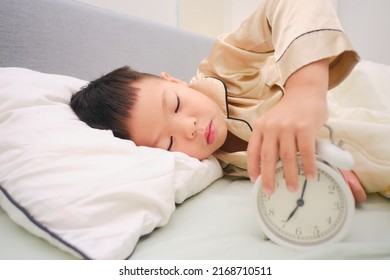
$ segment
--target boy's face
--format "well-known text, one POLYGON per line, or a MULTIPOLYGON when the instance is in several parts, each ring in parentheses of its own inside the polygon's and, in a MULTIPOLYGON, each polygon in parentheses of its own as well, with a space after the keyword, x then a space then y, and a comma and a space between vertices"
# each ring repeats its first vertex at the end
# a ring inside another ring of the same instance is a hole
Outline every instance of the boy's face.
POLYGON ((171 151, 178 151, 201 160, 206 158, 222 146, 226 139, 227 133, 227 127, 225 119, 220 109, 217 104, 205 95, 191 88, 181 81, 171 77, 164 72, 160 76, 164 79, 150 78, 145 78, 135 84, 139 89, 137 100, 132 108, 131 115, 128 125, 132 138, 136 145, 159 148, 171 151))

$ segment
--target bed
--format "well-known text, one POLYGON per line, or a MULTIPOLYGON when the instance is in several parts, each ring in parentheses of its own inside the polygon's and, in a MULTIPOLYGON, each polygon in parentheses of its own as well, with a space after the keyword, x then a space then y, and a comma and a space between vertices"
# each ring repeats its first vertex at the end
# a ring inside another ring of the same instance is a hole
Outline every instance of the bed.
MULTIPOLYGON (((284 248, 265 238, 255 220, 251 199, 253 187, 249 180, 222 177, 221 169, 213 157, 200 162, 180 154, 169 154, 151 149, 136 147, 127 141, 114 138, 109 131, 95 131, 79 122, 66 105, 72 92, 85 85, 87 81, 118 67, 128 64, 138 70, 156 74, 165 71, 184 80, 189 80, 200 62, 212 45, 213 40, 133 17, 94 7, 72 0, 3 0, 0 4, 0 126, 0 259, 199 259, 203 260, 224 259, 390 259, 390 201, 378 194, 369 194, 366 203, 357 205, 351 229, 342 241, 322 248, 308 251, 298 251, 284 248)), ((390 74, 390 66, 363 60, 352 75, 363 75, 373 89, 384 92, 384 102, 389 102, 390 93, 386 84, 390 74)), ((340 86, 360 87, 349 80, 340 86)))

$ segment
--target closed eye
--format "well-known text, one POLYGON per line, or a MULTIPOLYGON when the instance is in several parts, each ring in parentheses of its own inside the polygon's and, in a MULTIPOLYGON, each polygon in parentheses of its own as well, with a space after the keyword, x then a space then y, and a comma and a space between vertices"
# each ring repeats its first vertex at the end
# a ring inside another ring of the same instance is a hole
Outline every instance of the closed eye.
POLYGON ((177 113, 180 107, 180 99, 178 95, 176 93, 177 101, 177 105, 174 112, 177 113))
POLYGON ((167 150, 168 151, 170 151, 173 145, 173 138, 171 135, 170 140, 170 142, 168 147, 167 150))
MULTIPOLYGON (((174 111, 176 114, 180 108, 180 99, 178 95, 177 94, 176 92, 177 104, 177 105, 174 111)), ((170 140, 170 141, 167 151, 170 151, 173 145, 173 138, 171 135, 170 140)))

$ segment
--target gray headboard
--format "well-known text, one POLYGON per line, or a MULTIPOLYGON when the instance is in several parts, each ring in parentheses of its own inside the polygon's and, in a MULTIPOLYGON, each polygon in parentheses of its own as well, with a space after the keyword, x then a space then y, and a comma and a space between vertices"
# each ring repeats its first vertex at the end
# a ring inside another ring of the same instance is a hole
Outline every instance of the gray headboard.
POLYGON ((194 74, 200 61, 206 56, 212 45, 212 39, 185 32, 166 26, 91 6, 72 0, 0 0, 0 67, 14 66, 28 68, 44 72, 68 75, 88 80, 93 79, 115 68, 128 64, 137 70, 158 74, 163 70, 177 77, 188 81, 194 74))

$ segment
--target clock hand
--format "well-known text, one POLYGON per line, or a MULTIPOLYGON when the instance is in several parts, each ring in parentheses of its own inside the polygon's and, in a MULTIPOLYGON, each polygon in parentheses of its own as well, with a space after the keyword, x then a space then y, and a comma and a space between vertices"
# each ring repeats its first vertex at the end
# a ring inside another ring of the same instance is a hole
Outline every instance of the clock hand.
POLYGON ((302 200, 303 199, 306 188, 307 183, 307 179, 305 179, 302 192, 300 199, 302 200))
POLYGON ((298 203, 297 204, 297 205, 294 209, 290 214, 286 221, 284 222, 288 222, 293 216, 299 207, 300 207, 298 203))
POLYGON ((302 194, 301 192, 301 196, 297 201, 297 205, 290 214, 286 221, 287 222, 292 218, 298 209, 298 208, 303 206, 304 205, 304 201, 303 199, 307 184, 307 180, 305 180, 303 187, 302 194))

